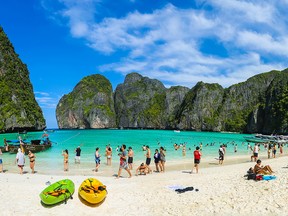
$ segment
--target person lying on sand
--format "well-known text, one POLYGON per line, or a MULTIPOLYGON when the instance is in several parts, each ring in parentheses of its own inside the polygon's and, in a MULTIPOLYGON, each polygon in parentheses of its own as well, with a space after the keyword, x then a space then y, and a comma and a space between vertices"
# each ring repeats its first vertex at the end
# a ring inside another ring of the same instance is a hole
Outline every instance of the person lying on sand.
POLYGON ((136 177, 139 173, 141 175, 145 175, 149 173, 149 170, 146 164, 142 163, 140 165, 136 170, 136 177))
POLYGON ((263 166, 261 166, 261 161, 262 160, 258 159, 255 166, 254 167, 254 173, 256 174, 271 175, 273 173, 274 173, 269 165, 263 166))

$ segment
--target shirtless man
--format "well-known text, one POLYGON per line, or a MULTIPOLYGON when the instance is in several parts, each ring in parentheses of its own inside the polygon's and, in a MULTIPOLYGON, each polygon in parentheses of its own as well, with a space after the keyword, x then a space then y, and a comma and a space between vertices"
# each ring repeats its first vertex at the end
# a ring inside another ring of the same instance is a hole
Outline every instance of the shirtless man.
POLYGON ((148 168, 147 167, 144 163, 140 163, 142 164, 136 169, 136 177, 138 174, 142 175, 146 175, 148 172, 148 168))
POLYGON ((151 170, 149 164, 150 166, 151 160, 151 151, 148 145, 146 147, 146 165, 148 169, 149 174, 151 172, 153 171, 151 170))

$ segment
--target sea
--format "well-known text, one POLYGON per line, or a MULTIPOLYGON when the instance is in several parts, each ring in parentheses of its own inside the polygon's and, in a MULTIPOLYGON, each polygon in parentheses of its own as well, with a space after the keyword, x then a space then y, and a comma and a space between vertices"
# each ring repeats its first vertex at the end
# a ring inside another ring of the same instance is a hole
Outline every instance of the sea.
MULTIPOLYGON (((79 145, 81 149, 81 162, 82 166, 94 168, 95 164, 94 159, 95 150, 98 146, 100 150, 102 164, 106 163, 105 148, 109 143, 112 148, 113 155, 112 158, 112 164, 119 164, 118 149, 124 143, 127 147, 131 147, 134 151, 134 161, 145 161, 145 152, 142 148, 143 145, 150 147, 152 155, 156 149, 158 149, 162 146, 166 151, 166 160, 171 162, 192 161, 193 157, 193 152, 197 146, 202 145, 202 153, 204 158, 217 158, 219 146, 223 144, 227 145, 226 151, 228 155, 236 155, 240 156, 247 155, 251 153, 247 148, 248 144, 243 137, 248 135, 246 134, 223 132, 207 132, 185 131, 161 130, 140 130, 112 129, 80 129, 76 130, 55 130, 48 132, 50 140, 52 141, 52 147, 45 151, 36 153, 36 171, 38 166, 41 166, 41 170, 45 170, 49 173, 55 170, 62 170, 63 164, 63 160, 62 151, 67 149, 69 153, 69 163, 74 162, 75 150, 79 145), (174 143, 181 146, 186 145, 186 154, 184 158, 181 148, 177 150, 174 149, 174 143), (237 152, 234 151, 236 145, 237 152)), ((4 166, 8 167, 16 172, 15 159, 16 154, 4 153, 0 156, 3 160, 4 166)), ((26 134, 20 134, 21 138, 26 140, 39 139, 43 136, 44 132, 29 132, 26 134)), ((19 133, 8 133, 6 134, 0 134, 0 140, 18 139, 19 133)), ((27 162, 26 163, 28 168, 29 161, 26 156, 27 162)))

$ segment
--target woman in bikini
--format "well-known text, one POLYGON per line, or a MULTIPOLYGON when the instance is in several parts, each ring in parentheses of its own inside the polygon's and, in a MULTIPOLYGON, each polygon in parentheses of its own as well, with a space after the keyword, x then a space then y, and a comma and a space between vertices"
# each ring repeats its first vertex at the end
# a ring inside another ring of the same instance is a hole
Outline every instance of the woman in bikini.
POLYGON ((261 160, 258 159, 255 166, 254 167, 254 172, 255 174, 270 175, 275 172, 272 171, 272 169, 269 165, 263 166, 261 164, 261 160))
POLYGON ((34 169, 35 165, 35 160, 36 156, 30 151, 29 151, 28 155, 30 162, 30 167, 32 171, 33 175, 35 173, 34 169))
POLYGON ((68 151, 66 148, 62 153, 62 155, 64 158, 64 171, 68 171, 68 160, 69 156, 68 151))

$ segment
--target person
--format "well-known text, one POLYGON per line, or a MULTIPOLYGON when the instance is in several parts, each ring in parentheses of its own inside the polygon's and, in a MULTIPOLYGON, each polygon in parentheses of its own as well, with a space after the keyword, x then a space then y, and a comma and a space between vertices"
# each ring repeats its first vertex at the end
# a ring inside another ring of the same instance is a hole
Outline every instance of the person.
POLYGON ((95 153, 95 164, 96 162, 95 172, 98 172, 98 170, 100 166, 100 158, 101 156, 99 152, 99 147, 97 147, 95 153))
POLYGON ((148 173, 148 169, 146 165, 143 163, 139 164, 141 165, 136 169, 136 175, 135 173, 136 177, 138 174, 141 175, 146 175, 148 173))
POLYGON ((81 149, 79 145, 75 150, 76 155, 75 156, 75 164, 78 163, 80 164, 80 161, 81 149))
POLYGON ((160 168, 161 172, 165 172, 165 167, 166 157, 165 150, 161 145, 160 150, 160 168))
POLYGON ((105 150, 106 154, 105 152, 107 160, 107 165, 111 166, 112 164, 112 149, 109 143, 107 147, 106 148, 106 152, 105 150))
POLYGON ((254 157, 254 159, 255 163, 258 158, 259 147, 258 144, 255 143, 255 145, 253 151, 253 155, 251 157, 251 162, 254 157))
POLYGON ((237 153, 237 144, 235 144, 234 147, 234 153, 237 153))
POLYGON ((1 148, 0 151, 0 173, 3 172, 3 161, 1 157, 2 153, 1 148))
POLYGON ((268 146, 268 150, 267 151, 268 155, 268 159, 270 159, 271 152, 272 148, 272 143, 269 143, 268 146))
POLYGON ((269 165, 263 166, 261 166, 261 161, 262 160, 258 159, 255 166, 254 167, 254 173, 256 174, 271 175, 273 173, 274 173, 269 165))
POLYGON ((218 151, 219 155, 219 164, 222 165, 224 160, 224 151, 222 147, 222 145, 220 145, 220 147, 218 151))
POLYGON ((132 147, 129 147, 128 150, 128 165, 130 170, 133 170, 133 161, 134 153, 132 147))
POLYGON ((192 168, 191 173, 192 175, 193 171, 193 170, 195 166, 196 172, 197 174, 198 172, 199 166, 201 158, 202 155, 200 151, 200 147, 197 146, 195 151, 194 152, 194 167, 192 168))
POLYGON ((19 168, 20 174, 23 174, 23 169, 25 162, 25 156, 21 150, 22 149, 18 148, 18 152, 16 156, 16 162, 19 168))
POLYGON ((281 154, 283 154, 283 146, 282 142, 279 146, 280 155, 281 154))
POLYGON ((152 172, 151 168, 150 170, 151 156, 151 151, 148 145, 146 145, 146 164, 148 168, 150 174, 150 172, 152 172))
POLYGON ((69 161, 69 154, 67 149, 65 149, 62 153, 62 155, 64 159, 64 171, 68 171, 69 161))
POLYGON ((156 149, 154 155, 154 161, 156 169, 156 173, 157 172, 161 171, 159 169, 160 156, 160 154, 158 150, 159 149, 156 149))
POLYGON ((274 143, 272 147, 272 157, 275 158, 276 156, 277 146, 276 148, 276 143, 274 143))
POLYGON ((182 156, 185 157, 186 155, 186 144, 183 144, 182 149, 182 156))
POLYGON ((132 176, 132 175, 129 169, 127 161, 127 156, 126 145, 123 144, 121 147, 121 153, 118 154, 118 155, 120 158, 120 163, 118 172, 117 177, 118 178, 119 178, 122 171, 122 169, 124 169, 128 172, 129 176, 130 179, 132 176))
POLYGON ((30 161, 30 167, 32 171, 32 175, 33 174, 35 173, 34 169, 35 165, 35 160, 36 156, 29 150, 28 157, 30 161))

